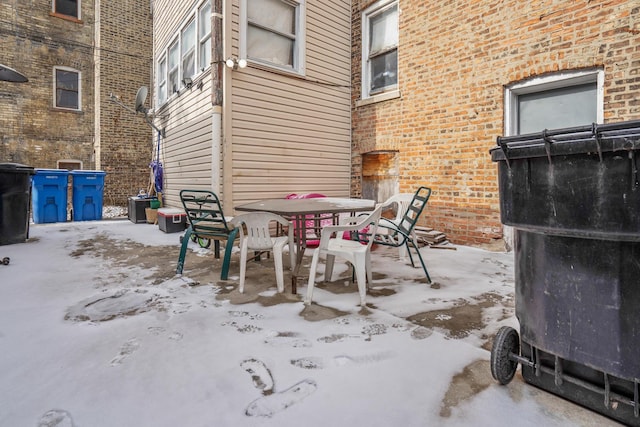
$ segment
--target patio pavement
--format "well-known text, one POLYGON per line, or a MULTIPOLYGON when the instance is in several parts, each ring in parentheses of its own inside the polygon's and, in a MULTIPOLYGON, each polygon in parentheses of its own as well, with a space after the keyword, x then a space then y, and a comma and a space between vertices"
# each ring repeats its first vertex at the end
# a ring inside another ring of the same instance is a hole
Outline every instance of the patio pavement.
MULTIPOLYGON (((32 225, 28 243, 0 246, 0 257, 10 256, 11 264, 0 267, 0 373, 1 426, 353 426, 469 426, 611 426, 619 424, 525 383, 518 372, 510 385, 500 386, 491 377, 489 363, 492 338, 503 324, 519 328, 514 315, 513 254, 460 246, 449 249, 421 249, 434 283, 428 285, 420 268, 415 269, 397 257, 397 249, 378 247, 373 251, 374 281, 365 310, 358 307, 357 287, 349 284, 350 272, 345 264, 336 262, 334 282, 317 286, 311 307, 300 302, 307 285, 299 282, 297 295, 290 295, 290 272, 285 272, 286 293, 276 293, 272 259, 249 263, 244 295, 238 292, 238 252, 233 255, 229 280, 219 281, 220 263, 209 250, 190 244, 183 275, 175 275, 180 233, 166 234, 153 225, 111 220, 32 225)), ((307 252, 304 265, 308 268, 311 252, 307 252)))

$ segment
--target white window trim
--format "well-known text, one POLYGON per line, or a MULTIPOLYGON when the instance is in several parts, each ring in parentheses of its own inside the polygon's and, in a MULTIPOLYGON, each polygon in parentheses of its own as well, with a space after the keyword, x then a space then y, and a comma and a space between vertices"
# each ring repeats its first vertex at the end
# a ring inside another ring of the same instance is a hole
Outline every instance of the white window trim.
POLYGON ((168 60, 166 54, 162 55, 157 63, 158 83, 157 91, 158 101, 158 105, 162 105, 168 98, 168 94, 167 75, 168 77, 167 68, 168 60), (164 62, 164 72, 162 76, 160 74, 161 63, 164 62), (161 92, 160 88, 164 85, 164 98, 161 98, 161 92))
POLYGON ((196 36, 197 42, 197 50, 196 55, 197 55, 196 74, 198 74, 198 70, 202 72, 211 65, 211 52, 209 52, 209 62, 202 68, 202 58, 200 54, 202 46, 210 39, 213 44, 212 35, 211 21, 211 16, 208 16, 209 24, 209 31, 205 34, 200 37, 200 17, 203 10, 205 6, 209 5, 209 14, 211 15, 211 4, 209 0, 207 0, 201 4, 198 10, 196 18, 197 18, 197 32, 196 36))
MULTIPOLYGON (((370 68, 368 65, 368 59, 369 51, 368 47, 369 35, 369 20, 370 16, 387 8, 394 4, 398 5, 398 15, 400 11, 398 0, 379 0, 363 11, 361 17, 361 101, 370 100, 369 102, 361 102, 361 106, 369 103, 381 101, 399 97, 399 80, 400 76, 399 69, 399 63, 397 64, 398 76, 398 84, 389 87, 373 94, 371 94, 369 89, 370 85, 370 68)), ((399 39, 398 41, 398 52, 399 50, 399 39)))
POLYGON ((172 40, 167 49, 167 65, 166 69, 167 77, 167 99, 169 99, 180 90, 181 63, 180 40, 178 36, 172 40), (172 68, 170 68, 170 63, 171 57, 170 53, 174 46, 177 52, 177 60, 176 65, 172 68), (173 85, 169 87, 169 84, 172 84, 170 77, 174 69, 178 79, 177 86, 174 91, 173 85))
POLYGON ((184 84, 183 82, 185 77, 193 78, 199 72, 198 67, 198 52, 195 51, 198 44, 198 19, 188 21, 181 29, 180 36, 180 76, 181 88, 184 84), (190 54, 192 55, 193 67, 193 75, 189 76, 184 75, 185 71, 183 66, 185 58, 190 54), (193 25, 193 43, 190 47, 186 47, 183 36, 186 30, 191 25, 193 25))
POLYGON ((66 16, 67 16, 71 18, 81 20, 81 9, 82 11, 81 4, 81 0, 77 0, 77 17, 69 15, 64 14, 59 12, 57 12, 55 5, 56 0, 52 0, 51 7, 51 11, 57 15, 66 16))
POLYGON ((296 33, 296 37, 294 45, 294 50, 293 67, 283 66, 269 62, 247 57, 247 47, 246 47, 248 23, 247 12, 247 0, 240 0, 240 29, 239 58, 246 59, 248 63, 262 67, 273 69, 283 72, 305 77, 306 69, 305 61, 306 41, 306 0, 281 0, 295 7, 296 33))
POLYGON ((532 93, 590 83, 596 83, 597 109, 596 117, 597 123, 603 123, 604 119, 604 70, 600 69, 589 69, 591 70, 571 71, 561 72, 529 79, 523 82, 518 83, 505 87, 505 105, 504 112, 505 136, 515 135, 517 131, 517 120, 518 116, 517 103, 517 99, 519 95, 532 93))
POLYGON ((81 160, 73 159, 60 159, 59 161, 58 159, 56 165, 57 169, 60 169, 60 165, 65 163, 72 164, 76 164, 79 166, 75 169, 79 169, 82 170, 83 168, 83 163, 81 160))
POLYGON ((78 70, 70 67, 58 66, 54 66, 53 69, 53 108, 61 110, 70 111, 82 111, 82 73, 78 70), (77 73, 78 77, 78 105, 77 109, 75 108, 62 107, 57 105, 57 70, 66 71, 77 73))
MULTIPOLYGON (((202 69, 200 65, 199 34, 199 16, 200 10, 211 0, 206 0, 198 3, 178 26, 164 49, 158 50, 157 60, 155 60, 155 72, 158 73, 159 63, 166 57, 167 64, 164 78, 167 90, 166 95, 166 99, 160 100, 157 95, 159 91, 157 89, 161 81, 163 81, 162 77, 155 75, 156 89, 156 101, 159 107, 165 104, 175 96, 179 96, 180 92, 184 87, 183 79, 182 60, 183 58, 181 44, 182 32, 195 18, 195 50, 194 54, 195 60, 195 69, 192 78, 194 80, 208 68, 212 65, 208 64, 206 68, 202 69), (178 46, 178 84, 177 91, 173 93, 173 87, 169 87, 169 50, 177 40, 178 46)), ((208 36, 211 37, 211 31, 208 36)))

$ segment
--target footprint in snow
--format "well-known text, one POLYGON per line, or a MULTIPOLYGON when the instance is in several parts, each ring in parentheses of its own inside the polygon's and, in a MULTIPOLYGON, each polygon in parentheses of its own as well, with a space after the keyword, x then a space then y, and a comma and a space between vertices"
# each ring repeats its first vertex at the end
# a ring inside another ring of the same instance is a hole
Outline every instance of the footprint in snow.
POLYGON ((262 361, 253 358, 245 360, 241 363, 241 367, 251 375, 254 386, 258 389, 261 390, 264 395, 268 395, 273 393, 274 383, 271 373, 262 361))
POLYGON ((37 427, 75 427, 75 423, 74 423, 70 413, 64 410, 55 409, 47 411, 39 420, 37 427))
POLYGON ((111 366, 116 366, 122 364, 122 362, 139 348, 140 344, 139 340, 136 338, 132 338, 123 344, 120 349, 120 353, 116 356, 110 362, 111 366))
POLYGON ((262 361, 253 358, 245 360, 241 363, 241 367, 247 371, 251 376, 254 386, 258 389, 262 391, 263 396, 255 400, 249 404, 245 412, 247 416, 273 417, 273 415, 286 409, 292 405, 301 401, 314 392, 317 388, 315 381, 308 379, 299 382, 281 392, 274 392, 274 382, 270 370, 266 367, 262 361))
POLYGON ((339 367, 353 364, 374 363, 389 359, 395 357, 394 352, 382 352, 359 356, 338 355, 328 359, 317 357, 305 357, 291 360, 290 363, 294 366, 304 369, 322 369, 334 367, 339 367))
POLYGON ((283 391, 259 398, 250 403, 245 412, 249 416, 273 417, 273 415, 286 409, 292 405, 301 401, 313 393, 318 388, 314 380, 306 379, 298 383, 283 391))

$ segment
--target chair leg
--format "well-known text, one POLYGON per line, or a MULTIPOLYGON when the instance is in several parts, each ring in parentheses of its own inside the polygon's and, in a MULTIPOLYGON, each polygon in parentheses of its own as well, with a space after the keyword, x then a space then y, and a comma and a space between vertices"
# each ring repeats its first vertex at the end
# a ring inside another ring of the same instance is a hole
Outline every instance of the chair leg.
POLYGON ((326 282, 330 282, 332 277, 334 265, 335 257, 334 255, 327 254, 326 258, 325 271, 324 281, 326 282))
POLYGON ((420 261, 423 269, 426 275, 429 284, 430 282, 431 284, 431 279, 424 262, 419 249, 417 245, 412 240, 412 245, 416 251, 420 261))
POLYGON ((398 254, 400 259, 405 259, 407 256, 408 249, 406 245, 402 245, 400 246, 399 247, 399 254, 398 254))
POLYGON ((354 264, 354 268, 356 272, 356 277, 357 283, 360 299, 360 305, 364 308, 365 304, 367 284, 366 259, 356 259, 354 264))
POLYGON ((280 293, 284 292, 284 284, 283 261, 283 246, 275 246, 273 249, 273 253, 274 263, 276 278, 277 288, 280 293))
POLYGON ((410 241, 408 240, 406 240, 404 245, 402 245, 406 247, 406 253, 408 254, 410 262, 411 262, 412 266, 413 267, 415 268, 416 267, 414 262, 413 257, 411 254, 410 246, 409 245, 410 241))
POLYGON ((295 248, 295 245, 293 244, 293 240, 291 240, 287 243, 289 252, 290 260, 290 270, 293 270, 296 264, 296 260, 297 256, 295 248))
POLYGON ((239 292, 244 294, 244 287, 246 275, 247 253, 248 252, 246 239, 242 244, 240 256, 240 275, 239 292))
POLYGON ((221 280, 227 280, 232 249, 238 231, 237 227, 236 229, 232 230, 228 237, 226 244, 224 257, 221 274, 221 280))
POLYGON ((186 231, 183 237, 180 253, 176 270, 176 274, 182 274, 185 260, 187 247, 192 233, 192 229, 190 225, 186 231))
POLYGON ((304 302, 306 305, 310 305, 312 301, 313 289, 314 289, 316 272, 319 256, 320 249, 315 249, 312 258, 309 275, 306 298, 304 302))
POLYGON ((371 252, 367 251, 365 260, 365 267, 366 271, 367 283, 368 287, 370 287, 372 283, 372 277, 371 258, 370 253, 371 252))

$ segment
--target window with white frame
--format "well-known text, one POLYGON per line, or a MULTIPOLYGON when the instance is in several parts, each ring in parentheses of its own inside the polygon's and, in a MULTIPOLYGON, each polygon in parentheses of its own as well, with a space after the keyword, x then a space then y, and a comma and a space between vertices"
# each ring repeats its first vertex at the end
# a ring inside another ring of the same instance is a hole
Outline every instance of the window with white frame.
POLYGON ((157 58, 156 72, 157 102, 162 105, 174 94, 179 92, 184 85, 184 79, 189 78, 193 80, 199 74, 210 67, 211 57, 211 0, 206 0, 196 6, 178 28, 170 43, 166 48, 159 51, 157 58))
POLYGON ((381 93, 398 89, 398 41, 399 37, 398 22, 398 1, 383 0, 373 4, 362 13, 362 98, 368 98, 381 93))
POLYGON ((81 87, 80 82, 80 72, 71 68, 63 67, 54 67, 54 107, 59 108, 73 110, 81 110, 80 97, 80 91, 81 87))
POLYGON ((163 57, 158 64, 158 71, 157 69, 158 75, 158 103, 164 103, 167 98, 167 73, 166 75, 167 68, 167 64, 166 57, 163 57))
POLYGON ((240 55, 253 61, 288 71, 292 71, 300 74, 304 74, 304 49, 305 5, 304 1, 286 0, 241 0, 241 32, 240 55))
POLYGON ((208 0, 199 11, 198 18, 198 30, 199 52, 199 67, 202 72, 210 65, 211 59, 211 4, 208 0))
POLYGON ((181 50, 182 72, 182 79, 194 77, 196 70, 195 71, 196 40, 195 38, 196 34, 196 21, 192 20, 182 31, 181 36, 181 50))
POLYGON ((53 13, 69 16, 75 18, 80 19, 80 0, 53 0, 52 5, 53 9, 53 13))
POLYGON ((505 135, 515 135, 540 132, 545 129, 552 129, 565 128, 603 122, 603 90, 604 74, 603 70, 592 69, 557 73, 534 78, 505 87, 505 135))
POLYGON ((175 40, 173 44, 169 47, 168 54, 168 87, 169 95, 178 92, 180 87, 179 70, 180 64, 179 45, 179 41, 175 40))

